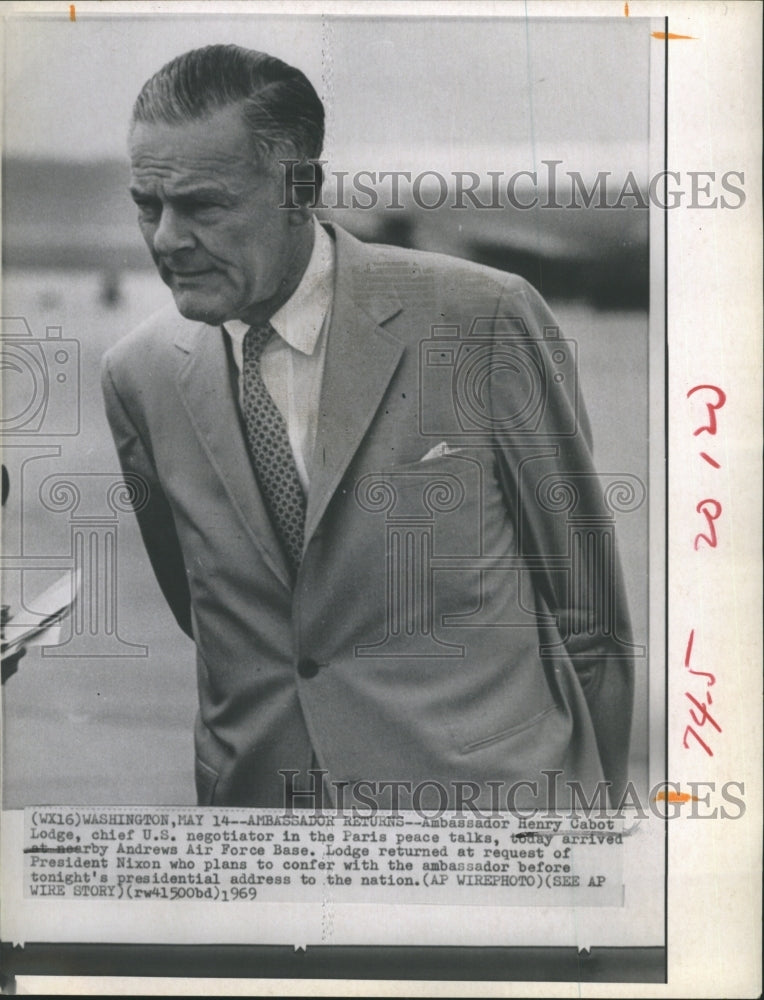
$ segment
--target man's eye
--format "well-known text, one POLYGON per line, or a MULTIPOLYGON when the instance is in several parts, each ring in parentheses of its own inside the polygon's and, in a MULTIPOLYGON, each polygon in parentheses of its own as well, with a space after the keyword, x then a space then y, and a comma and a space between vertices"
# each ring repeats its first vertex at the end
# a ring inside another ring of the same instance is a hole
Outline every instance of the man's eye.
POLYGON ((187 205, 186 210, 191 214, 200 214, 214 211, 222 207, 220 203, 215 201, 196 201, 187 205))
POLYGON ((158 218, 161 213, 161 206, 156 202, 150 201, 136 200, 135 203, 139 213, 139 216, 143 219, 153 219, 158 218))

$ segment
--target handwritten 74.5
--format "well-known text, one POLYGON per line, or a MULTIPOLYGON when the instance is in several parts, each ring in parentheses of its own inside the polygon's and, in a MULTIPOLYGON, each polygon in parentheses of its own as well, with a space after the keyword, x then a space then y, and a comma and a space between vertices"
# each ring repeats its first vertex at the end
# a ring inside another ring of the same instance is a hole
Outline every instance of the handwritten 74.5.
MULTIPOLYGON (((683 746, 689 750, 688 739, 691 735, 709 756, 713 756, 713 751, 706 741, 700 736, 695 727, 702 729, 707 723, 721 734, 722 728, 708 711, 714 700, 709 689, 717 682, 713 673, 692 669, 691 662, 695 631, 693 627, 690 632, 685 652, 684 666, 693 677, 706 678, 705 690, 701 694, 703 702, 691 691, 685 691, 685 697, 695 706, 689 709, 689 714, 694 725, 686 725, 683 738, 683 746)), ((688 399, 700 392, 709 393, 710 401, 705 399, 706 421, 694 430, 693 436, 704 434, 714 437, 717 432, 717 412, 725 405, 726 395, 721 388, 710 384, 698 384, 687 392, 688 399)), ((706 519, 705 530, 695 535, 693 548, 696 552, 702 543, 713 549, 717 548, 718 540, 716 522, 722 514, 722 504, 714 497, 707 497, 696 504, 696 511, 706 519)), ((714 469, 720 469, 720 463, 705 451, 700 451, 699 456, 714 469)))

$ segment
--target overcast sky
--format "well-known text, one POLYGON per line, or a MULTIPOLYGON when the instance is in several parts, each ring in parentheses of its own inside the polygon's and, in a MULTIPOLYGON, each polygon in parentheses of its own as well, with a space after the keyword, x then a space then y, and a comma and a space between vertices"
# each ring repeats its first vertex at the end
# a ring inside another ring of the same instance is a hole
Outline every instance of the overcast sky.
POLYGON ((75 23, 64 17, 12 17, 5 22, 5 152, 81 160, 123 157, 130 107, 142 83, 167 60, 189 48, 213 42, 233 42, 268 51, 302 68, 328 106, 326 157, 338 168, 375 167, 371 160, 385 154, 377 169, 430 164, 437 169, 485 169, 495 165, 503 150, 526 150, 522 166, 528 166, 528 156, 556 156, 582 164, 603 156, 633 158, 632 150, 645 144, 648 129, 649 21, 639 19, 526 21, 519 19, 332 18, 261 15, 204 15, 96 16, 79 14, 75 23))

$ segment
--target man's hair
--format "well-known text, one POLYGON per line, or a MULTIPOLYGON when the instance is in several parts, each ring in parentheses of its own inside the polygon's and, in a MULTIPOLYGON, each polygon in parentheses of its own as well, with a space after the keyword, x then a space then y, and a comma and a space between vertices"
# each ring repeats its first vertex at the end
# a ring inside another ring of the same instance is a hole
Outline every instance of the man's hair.
POLYGON ((146 123, 182 124, 202 120, 223 107, 238 106, 249 129, 254 156, 265 166, 267 160, 293 157, 301 161, 317 160, 321 153, 324 135, 324 107, 314 88, 301 71, 268 54, 231 44, 208 46, 190 51, 170 61, 145 83, 134 105, 131 124, 146 123))

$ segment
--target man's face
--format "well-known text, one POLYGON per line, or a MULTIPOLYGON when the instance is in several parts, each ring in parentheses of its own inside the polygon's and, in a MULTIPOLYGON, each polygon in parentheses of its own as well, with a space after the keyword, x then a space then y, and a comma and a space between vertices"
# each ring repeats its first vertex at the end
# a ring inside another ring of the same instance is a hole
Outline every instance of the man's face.
POLYGON ((221 108, 204 120, 177 125, 136 123, 130 135, 131 193, 139 209, 139 225, 163 280, 171 289, 179 312, 187 318, 217 324, 233 318, 247 318, 247 313, 273 301, 276 309, 297 286, 306 262, 299 252, 305 241, 304 217, 295 212, 277 207, 283 199, 278 178, 259 171, 254 164, 246 128, 237 107, 221 108))

